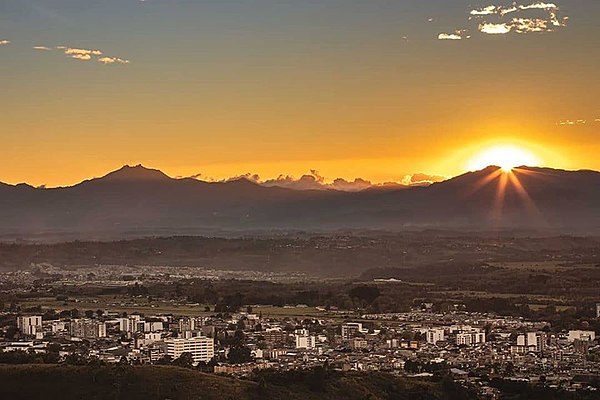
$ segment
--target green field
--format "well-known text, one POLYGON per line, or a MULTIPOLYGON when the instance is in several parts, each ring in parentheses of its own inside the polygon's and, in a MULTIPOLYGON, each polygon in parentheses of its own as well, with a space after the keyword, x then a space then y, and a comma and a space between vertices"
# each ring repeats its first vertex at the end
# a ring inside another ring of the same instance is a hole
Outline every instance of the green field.
MULTIPOLYGON (((146 315, 159 314, 167 314, 191 316, 206 316, 214 314, 214 305, 202 304, 198 305, 188 304, 179 304, 167 301, 157 300, 151 302, 145 297, 111 296, 95 296, 91 297, 71 298, 67 301, 60 301, 53 297, 30 298, 20 301, 21 309, 41 306, 43 310, 66 310, 77 309, 81 311, 86 310, 103 310, 131 313, 141 313, 146 315), (208 305, 211 311, 204 311, 208 305)), ((278 307, 262 305, 252 307, 255 314, 261 313, 265 317, 313 318, 334 317, 336 315, 313 307, 278 307)))

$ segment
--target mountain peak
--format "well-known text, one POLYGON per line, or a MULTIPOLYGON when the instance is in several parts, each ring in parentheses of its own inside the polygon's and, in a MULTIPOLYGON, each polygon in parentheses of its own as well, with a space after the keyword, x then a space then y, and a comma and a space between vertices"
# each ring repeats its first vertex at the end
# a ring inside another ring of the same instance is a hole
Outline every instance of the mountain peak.
POLYGON ((171 178, 159 170, 155 169, 147 168, 140 164, 134 166, 126 165, 121 168, 106 175, 99 179, 106 181, 110 181, 114 182, 119 181, 159 181, 170 180, 171 178))

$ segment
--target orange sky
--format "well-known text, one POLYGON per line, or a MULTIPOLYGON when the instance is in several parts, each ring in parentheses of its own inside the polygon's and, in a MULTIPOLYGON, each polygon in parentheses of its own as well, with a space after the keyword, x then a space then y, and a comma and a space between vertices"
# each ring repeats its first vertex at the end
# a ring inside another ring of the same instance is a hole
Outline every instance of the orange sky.
POLYGON ((0 156, 0 182, 55 186, 72 184, 133 163, 158 168, 175 177, 197 174, 218 179, 254 172, 265 179, 284 174, 299 176, 314 169, 329 179, 361 177, 376 182, 401 181, 405 175, 420 172, 451 177, 465 171, 471 159, 491 145, 510 144, 526 148, 547 167, 600 169, 600 110, 599 1, 580 8, 575 0, 560 1, 560 26, 552 31, 493 35, 478 31, 478 24, 468 18, 470 9, 488 2, 453 0, 444 3, 415 1, 397 2, 376 1, 349 4, 339 0, 324 3, 258 0, 251 6, 246 2, 134 2, 112 1, 75 6, 68 0, 49 2, 35 0, 0 5, 0 49, 0 98, 2 121, 0 156), (439 33, 464 29, 463 40, 438 40, 439 33), (91 51, 75 59, 70 48, 91 51))

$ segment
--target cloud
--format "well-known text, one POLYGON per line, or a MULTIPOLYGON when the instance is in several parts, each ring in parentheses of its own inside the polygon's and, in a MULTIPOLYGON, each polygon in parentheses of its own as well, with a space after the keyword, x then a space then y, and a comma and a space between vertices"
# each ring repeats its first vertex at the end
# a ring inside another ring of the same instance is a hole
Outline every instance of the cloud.
POLYGON ((276 178, 272 179, 262 180, 258 174, 247 173, 226 179, 218 180, 211 178, 200 173, 185 177, 177 177, 178 179, 185 178, 195 179, 207 182, 230 182, 244 179, 266 187, 280 187, 295 190, 332 190, 350 192, 356 192, 372 188, 394 188, 398 189, 416 186, 427 186, 433 183, 446 180, 446 177, 421 173, 413 174, 404 176, 400 182, 396 182, 374 183, 368 180, 361 178, 356 178, 352 180, 347 180, 343 178, 337 178, 330 182, 316 170, 311 170, 310 173, 302 175, 299 179, 289 175, 280 175, 276 178))
POLYGON ((71 58, 80 60, 84 61, 88 61, 92 58, 90 54, 82 54, 76 53, 72 55, 71 54, 71 58))
POLYGON ((589 115, 588 114, 587 118, 581 118, 582 116, 576 119, 575 118, 569 119, 563 119, 556 122, 556 125, 562 127, 584 126, 588 125, 589 126, 594 125, 600 123, 600 118, 589 115))
POLYGON ((282 187, 297 190, 333 190, 353 192, 364 190, 374 186, 370 181, 360 178, 349 181, 342 178, 336 178, 331 183, 327 183, 325 178, 319 174, 319 172, 312 169, 310 174, 306 174, 297 179, 288 175, 281 175, 277 178, 268 180, 261 182, 257 179, 257 183, 269 187, 282 187))
POLYGON ((468 14, 468 21, 477 21, 477 24, 471 28, 458 30, 452 33, 441 33, 437 36, 439 40, 460 40, 464 38, 471 38, 466 34, 472 29, 487 35, 503 35, 511 33, 521 34, 553 32, 558 29, 567 26, 568 17, 560 17, 560 9, 557 4, 538 1, 533 3, 519 4, 516 2, 509 6, 491 4, 483 7, 471 9, 468 14))
POLYGON ((443 176, 438 175, 434 175, 423 173, 416 173, 411 175, 407 175, 402 179, 401 184, 407 186, 426 186, 434 183, 443 181, 448 178, 443 176))
MULTIPOLYGON (((85 61, 95 60, 105 65, 118 64, 130 64, 129 60, 122 58, 109 56, 105 55, 103 51, 98 49, 90 49, 74 47, 70 47, 62 45, 59 45, 54 47, 68 57, 76 60, 85 61)), ((42 46, 34 46, 33 49, 43 51, 52 51, 52 47, 42 46)))
POLYGON ((330 186, 336 190, 347 191, 358 191, 370 188, 370 187, 374 186, 370 181, 360 178, 356 178, 352 181, 348 181, 341 178, 336 178, 330 186))
POLYGON ((66 48, 64 51, 65 54, 70 55, 94 55, 99 56, 103 54, 102 51, 98 50, 81 49, 77 48, 66 48))
POLYGON ((118 64, 128 64, 131 62, 129 60, 117 57, 113 57, 104 55, 103 51, 95 49, 74 48, 61 46, 56 47, 63 50, 65 54, 72 58, 84 61, 88 61, 94 58, 99 62, 105 65, 118 64))
POLYGON ((129 64, 130 62, 131 61, 115 57, 102 57, 98 59, 98 61, 106 65, 109 64, 119 63, 120 64, 129 64))
POLYGON ((7 45, 11 43, 11 41, 9 40, 0 40, 0 45, 7 45))
POLYGON ((559 18, 560 9, 555 3, 535 2, 534 3, 518 5, 517 2, 508 7, 492 5, 470 11, 470 19, 478 19, 483 20, 478 27, 479 31, 486 34, 507 34, 511 32, 522 34, 526 33, 543 32, 553 32, 556 28, 565 27, 568 21, 568 17, 559 18), (527 14, 536 11, 543 11, 546 15, 529 15, 527 14), (516 14, 516 16, 508 20, 503 18, 510 14, 516 14), (497 21, 489 21, 490 17, 495 17, 497 21))
POLYGON ((487 6, 480 9, 471 10, 470 15, 475 16, 495 15, 498 11, 497 7, 493 5, 489 5, 491 6, 487 6))
POLYGON ((438 39, 441 40, 462 40, 462 35, 459 33, 441 33, 438 35, 438 39))
POLYGON ((92 56, 101 56, 103 53, 99 50, 95 50, 76 48, 65 48, 64 53, 72 58, 84 61, 88 61, 92 59, 92 56))
POLYGON ((512 28, 508 25, 504 23, 483 23, 479 25, 479 31, 483 33, 490 34, 505 34, 510 32, 512 28))
MULTIPOLYGON (((562 120, 557 123, 557 125, 562 126, 572 126, 581 125, 585 125, 589 122, 585 119, 581 119, 573 120, 568 119, 566 120, 562 120)), ((595 122, 598 122, 598 120, 595 120, 595 122)))

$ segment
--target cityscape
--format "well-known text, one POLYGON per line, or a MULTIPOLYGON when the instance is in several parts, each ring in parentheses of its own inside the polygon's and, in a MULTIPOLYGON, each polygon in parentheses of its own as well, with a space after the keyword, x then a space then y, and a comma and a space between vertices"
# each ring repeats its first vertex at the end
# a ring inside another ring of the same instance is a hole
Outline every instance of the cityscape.
MULTIPOLYGON (((600 323, 600 303, 593 305, 592 313, 570 329, 542 319, 471 310, 467 302, 416 298, 405 311, 374 312, 373 302, 386 290, 404 291, 407 282, 392 278, 380 278, 352 283, 348 292, 357 308, 335 307, 335 301, 319 304, 317 298, 308 298, 308 304, 246 304, 249 294, 217 295, 218 303, 195 302, 197 284, 218 293, 220 285, 230 286, 235 282, 246 282, 251 291, 255 285, 288 285, 305 290, 315 285, 315 277, 308 274, 221 270, 182 267, 97 265, 92 269, 85 267, 58 268, 49 264, 32 264, 28 269, 0 274, 4 297, 13 299, 4 303, 1 316, 0 363, 15 364, 31 363, 100 366, 174 366, 232 378, 256 380, 262 371, 289 373, 323 368, 340 373, 383 373, 418 382, 447 377, 473 398, 497 399, 528 386, 553 393, 567 393, 594 398, 597 394, 600 371, 600 348, 595 332, 600 323)), ((330 285, 339 284, 335 278, 330 285)))
POLYGON ((600 0, 0 0, 0 400, 600 400, 600 0))

